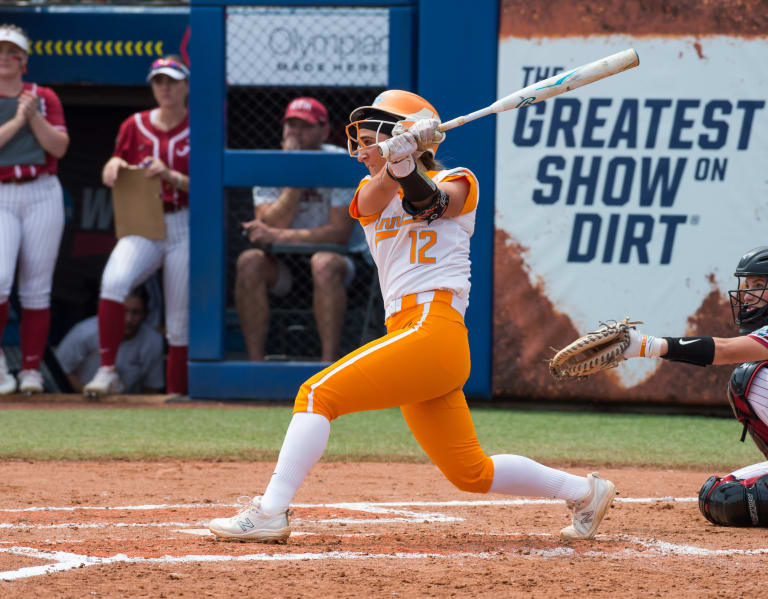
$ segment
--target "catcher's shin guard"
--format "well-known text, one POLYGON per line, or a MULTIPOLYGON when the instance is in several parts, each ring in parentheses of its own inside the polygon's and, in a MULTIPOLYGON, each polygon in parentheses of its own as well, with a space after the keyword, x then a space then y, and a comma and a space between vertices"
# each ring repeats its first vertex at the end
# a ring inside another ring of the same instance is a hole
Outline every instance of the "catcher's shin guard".
POLYGON ((706 519, 714 524, 723 526, 758 527, 768 527, 768 475, 745 480, 737 480, 730 476, 723 479, 712 475, 704 484, 699 492, 699 509, 706 519))

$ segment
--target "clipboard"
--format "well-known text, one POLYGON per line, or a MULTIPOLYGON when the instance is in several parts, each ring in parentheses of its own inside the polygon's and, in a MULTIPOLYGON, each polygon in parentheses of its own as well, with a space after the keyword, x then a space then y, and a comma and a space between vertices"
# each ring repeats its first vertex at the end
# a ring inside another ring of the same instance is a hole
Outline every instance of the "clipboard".
POLYGON ((112 189, 112 195, 116 237, 120 239, 129 235, 137 235, 153 240, 162 240, 166 238, 161 182, 159 177, 147 178, 143 168, 132 166, 120 168, 116 181, 112 189))

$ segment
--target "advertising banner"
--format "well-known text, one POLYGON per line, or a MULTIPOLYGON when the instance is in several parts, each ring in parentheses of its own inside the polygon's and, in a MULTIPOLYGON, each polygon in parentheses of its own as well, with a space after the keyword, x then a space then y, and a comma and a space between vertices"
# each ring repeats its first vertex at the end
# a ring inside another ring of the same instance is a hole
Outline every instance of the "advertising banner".
POLYGON ((327 85, 386 86, 388 77, 389 35, 389 10, 383 9, 321 7, 316 8, 229 7, 227 15, 227 80, 230 85, 327 85))
POLYGON ((553 385, 543 359, 603 321, 630 316, 645 323, 639 328, 654 335, 679 336, 690 334, 735 336, 726 291, 734 287, 733 271, 741 255, 755 246, 768 245, 764 224, 768 221, 768 106, 768 79, 762 75, 768 62, 768 44, 764 38, 594 35, 547 39, 510 36, 499 40, 499 97, 553 75, 633 46, 641 57, 639 67, 535 105, 499 114, 497 132, 494 391, 499 394, 673 401, 699 403, 723 401, 729 366, 704 369, 654 360, 633 360, 582 385, 553 385))

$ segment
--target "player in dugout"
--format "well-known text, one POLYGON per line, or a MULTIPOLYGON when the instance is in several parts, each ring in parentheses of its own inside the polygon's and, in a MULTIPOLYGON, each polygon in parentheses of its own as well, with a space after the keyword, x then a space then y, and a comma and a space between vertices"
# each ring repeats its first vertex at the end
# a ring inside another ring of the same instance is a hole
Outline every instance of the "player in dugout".
POLYGON ((52 89, 21 80, 26 71, 30 42, 23 30, 13 25, 3 24, 0 28, 0 340, 9 318, 9 299, 18 262, 18 293, 21 305, 21 342, 22 364, 17 380, 9 371, 5 357, 0 349, 0 396, 18 391, 28 394, 40 393, 45 389, 39 366, 48 340, 50 324, 50 298, 53 274, 64 226, 63 191, 57 176, 57 162, 65 155, 69 142, 61 101, 52 89))
MULTIPOLYGON (((115 367, 125 388, 125 393, 161 393, 165 387, 163 367, 163 336, 145 322, 148 313, 149 295, 144 287, 140 286, 131 291, 124 301, 125 307, 125 324, 123 336, 116 358, 115 367)), ((92 379, 100 364, 98 318, 94 316, 77 323, 66 335, 55 350, 60 364, 75 391, 82 392, 84 382, 92 379)))
MULTIPOLYGON (((660 358, 702 366, 740 363, 731 376, 727 390, 727 397, 735 416, 743 426, 742 442, 748 432, 758 448, 768 460, 768 350, 768 245, 752 249, 742 256, 736 268, 737 287, 729 292, 732 315, 741 336, 726 338, 703 336, 675 338, 647 335, 630 328, 630 344, 624 352, 626 358, 660 358)), ((764 461, 737 470, 722 478, 712 475, 699 492, 699 506, 703 515, 714 524, 729 526, 768 526, 768 461, 764 461)))
POLYGON ((379 95, 372 104, 353 110, 347 130, 349 153, 368 168, 370 174, 359 183, 349 213, 360 222, 377 267, 386 310, 387 334, 350 353, 303 383, 296 397, 293 414, 273 474, 262 497, 250 500, 234 517, 213 519, 208 526, 217 537, 242 541, 283 542, 290 536, 289 506, 300 485, 326 448, 332 420, 349 413, 399 407, 410 429, 428 456, 454 485, 467 492, 560 498, 573 508, 572 522, 560 532, 568 539, 592 539, 615 495, 614 485, 593 473, 584 477, 547 467, 523 456, 508 454, 488 456, 478 442, 469 409, 462 389, 470 370, 468 335, 463 319, 469 300, 470 248, 479 196, 477 178, 468 168, 444 168, 434 157, 445 135, 438 132, 439 115, 426 99, 404 90, 388 90, 379 95), (377 144, 387 143, 390 157, 384 159, 377 144))
POLYGON ((124 385, 115 366, 118 349, 124 337, 125 315, 125 299, 133 288, 141 284, 162 266, 166 335, 169 347, 166 368, 166 389, 169 394, 184 396, 187 392, 187 369, 189 277, 189 118, 188 103, 190 70, 179 56, 171 55, 154 60, 146 77, 158 107, 131 115, 121 124, 113 154, 102 170, 102 180, 106 186, 113 187, 121 169, 133 166, 144 168, 147 177, 157 177, 161 180, 166 238, 161 240, 150 239, 139 235, 128 235, 120 239, 110 255, 102 277, 98 316, 101 364, 93 378, 84 386, 84 394, 93 398, 124 391, 124 385))

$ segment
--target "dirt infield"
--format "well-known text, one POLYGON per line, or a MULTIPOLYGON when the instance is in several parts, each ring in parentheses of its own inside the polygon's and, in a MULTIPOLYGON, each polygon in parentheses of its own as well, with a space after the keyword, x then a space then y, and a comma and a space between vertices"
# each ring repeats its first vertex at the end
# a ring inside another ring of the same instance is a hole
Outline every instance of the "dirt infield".
POLYGON ((764 530, 716 528, 701 519, 693 497, 708 473, 625 469, 603 470, 622 492, 595 541, 564 543, 556 535, 569 516, 563 503, 466 494, 452 488, 430 464, 319 464, 297 496, 293 521, 294 536, 283 546, 219 542, 207 535, 204 526, 208 518, 235 513, 232 504, 240 493, 258 493, 271 472, 272 464, 177 462, 5 462, 0 465, 3 484, 0 490, 0 597, 19 597, 319 597, 550 597, 564 594, 614 597, 679 596, 717 597, 760 593, 754 572, 761 567, 768 548, 764 530))

